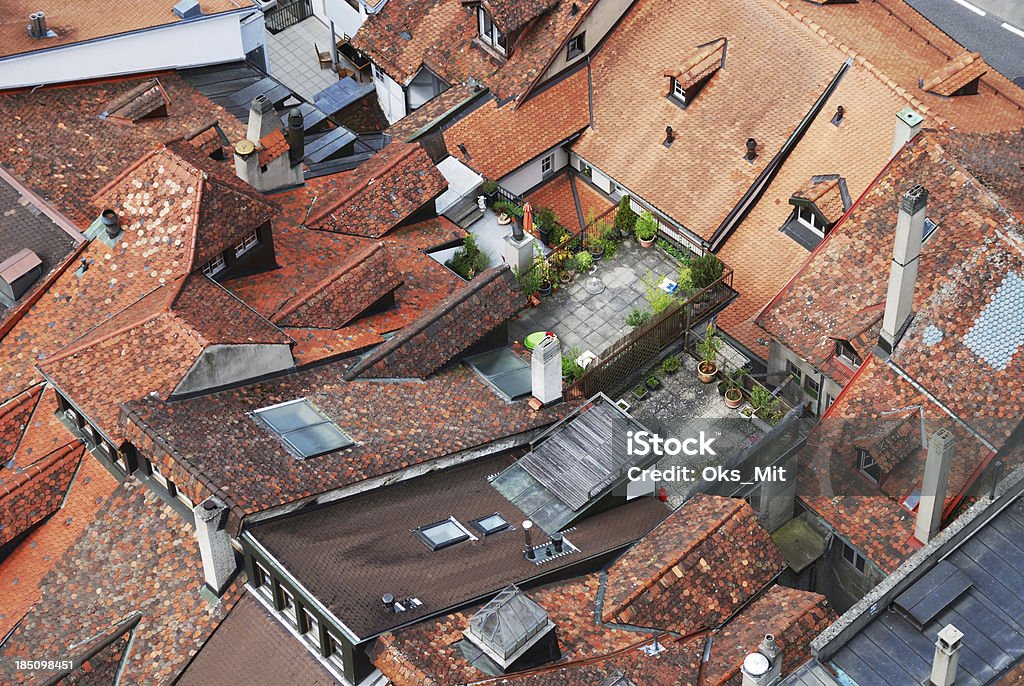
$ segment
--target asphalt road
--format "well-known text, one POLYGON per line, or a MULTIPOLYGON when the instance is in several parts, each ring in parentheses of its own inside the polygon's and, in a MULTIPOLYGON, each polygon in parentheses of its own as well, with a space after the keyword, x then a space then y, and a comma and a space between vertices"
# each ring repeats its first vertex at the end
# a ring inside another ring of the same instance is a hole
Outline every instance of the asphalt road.
POLYGON ((940 28, 970 50, 980 52, 987 63, 1024 88, 1024 0, 906 0, 909 4, 940 28))

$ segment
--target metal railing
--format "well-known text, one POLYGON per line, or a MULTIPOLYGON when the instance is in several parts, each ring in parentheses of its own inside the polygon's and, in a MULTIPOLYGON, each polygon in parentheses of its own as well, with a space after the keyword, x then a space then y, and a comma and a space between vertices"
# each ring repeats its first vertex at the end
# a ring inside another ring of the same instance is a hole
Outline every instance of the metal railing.
POLYGON ((722 309, 738 295, 732 287, 733 271, 725 267, 721 278, 684 301, 674 303, 611 345, 600 354, 597 362, 590 365, 579 379, 565 389, 566 397, 572 399, 588 398, 600 392, 613 396, 631 384, 659 358, 663 350, 722 309))

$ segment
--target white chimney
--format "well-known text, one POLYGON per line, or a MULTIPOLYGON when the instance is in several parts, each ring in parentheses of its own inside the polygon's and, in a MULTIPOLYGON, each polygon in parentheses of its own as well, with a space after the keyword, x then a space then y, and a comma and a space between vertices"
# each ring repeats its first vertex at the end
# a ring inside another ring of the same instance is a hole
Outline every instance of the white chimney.
POLYGON ((941 428, 932 435, 929 442, 915 529, 915 539, 926 544, 939 530, 944 506, 950 468, 954 453, 954 436, 947 428, 941 428))
POLYGON ((888 288, 879 342, 879 346, 886 355, 892 352, 912 312, 919 257, 922 243, 928 193, 921 185, 915 185, 901 197, 894 241, 888 288))
POLYGON ((781 670, 782 666, 781 651, 776 642, 775 637, 771 634, 766 634, 759 647, 758 651, 747 655, 741 666, 742 680, 742 686, 770 686, 778 682, 781 677, 781 670))
POLYGON ((193 508, 196 528, 196 534, 200 550, 206 585, 214 593, 219 596, 224 590, 237 568, 235 556, 230 540, 230 536, 225 528, 227 508, 219 499, 211 497, 193 508))
POLYGON ((963 637, 963 633, 950 623, 938 633, 929 684, 933 686, 954 686, 958 665, 958 659, 963 637))
POLYGON ((271 101, 265 95, 256 95, 251 104, 246 138, 254 143, 258 144, 264 137, 270 134, 276 129, 282 129, 282 123, 271 101))
POLYGON ((532 355, 532 394, 544 406, 557 402, 562 399, 562 375, 560 343, 554 335, 548 335, 535 346, 532 355))
POLYGON ((912 140, 921 130, 924 117, 909 107, 905 107, 896 114, 896 121, 891 156, 895 156, 905 144, 912 140))

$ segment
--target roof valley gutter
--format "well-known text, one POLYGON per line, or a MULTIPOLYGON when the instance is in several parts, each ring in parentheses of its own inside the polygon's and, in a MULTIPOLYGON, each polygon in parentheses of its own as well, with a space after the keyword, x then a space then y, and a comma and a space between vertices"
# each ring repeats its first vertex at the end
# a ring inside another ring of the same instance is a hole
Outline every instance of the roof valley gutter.
POLYGON ((713 252, 717 252, 735 229, 742 222, 762 196, 783 165, 837 88, 843 77, 852 65, 852 58, 848 58, 843 64, 824 91, 790 136, 777 154, 768 164, 737 204, 729 213, 709 240, 709 249, 713 252))

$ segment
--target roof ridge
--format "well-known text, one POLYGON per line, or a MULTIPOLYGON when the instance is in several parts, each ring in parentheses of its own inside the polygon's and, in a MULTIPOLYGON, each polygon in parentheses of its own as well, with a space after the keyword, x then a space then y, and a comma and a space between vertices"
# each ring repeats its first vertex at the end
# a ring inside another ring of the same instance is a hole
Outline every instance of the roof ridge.
POLYGON ((795 7, 791 0, 773 0, 776 4, 831 45, 850 58, 858 65, 862 67, 895 94, 909 103, 921 114, 930 118, 938 125, 943 127, 951 125, 948 119, 934 112, 931 108, 872 63, 857 51, 841 40, 829 30, 819 24, 795 7))
MULTIPOLYGON (((392 171, 397 165, 419 150, 422 146, 417 142, 398 144, 402 146, 407 146, 405 150, 400 152, 392 159, 388 160, 387 164, 373 176, 368 178, 363 175, 359 176, 357 180, 347 192, 341 196, 332 204, 326 207, 316 214, 306 220, 304 224, 316 224, 322 221, 326 216, 337 210, 367 188, 372 181, 380 179, 392 171)), ((350 173, 359 173, 358 167, 350 173)))
POLYGON ((45 382, 41 381, 19 392, 10 398, 0 403, 0 417, 3 417, 11 413, 33 398, 36 394, 36 388, 45 386, 45 382))
MULTIPOLYGON (((722 497, 729 504, 714 521, 713 526, 705 528, 703 532, 684 548, 679 550, 673 562, 663 566, 654 574, 648 576, 643 583, 634 585, 630 592, 626 594, 622 601, 614 604, 618 607, 609 613, 611 617, 617 615, 625 609, 668 574, 675 567, 700 545, 705 542, 738 514, 746 503, 740 499, 722 497)), ((657 527, 647 535, 652 536, 657 531, 657 527)), ((676 511, 675 515, 682 511, 686 504, 676 511)), ((623 558, 619 558, 614 564, 619 564, 623 558)))
POLYGON ((79 447, 84 448, 78 438, 74 439, 56 448, 37 460, 18 471, 10 478, 0 484, 2 498, 6 498, 16 493, 46 471, 50 469, 69 456, 79 447))
POLYGON ((372 244, 355 253, 352 258, 326 277, 302 293, 296 294, 285 303, 269 320, 273 324, 283 320, 295 312, 308 302, 308 298, 303 296, 309 293, 317 293, 347 274, 377 253, 385 244, 381 241, 374 241, 372 244))

